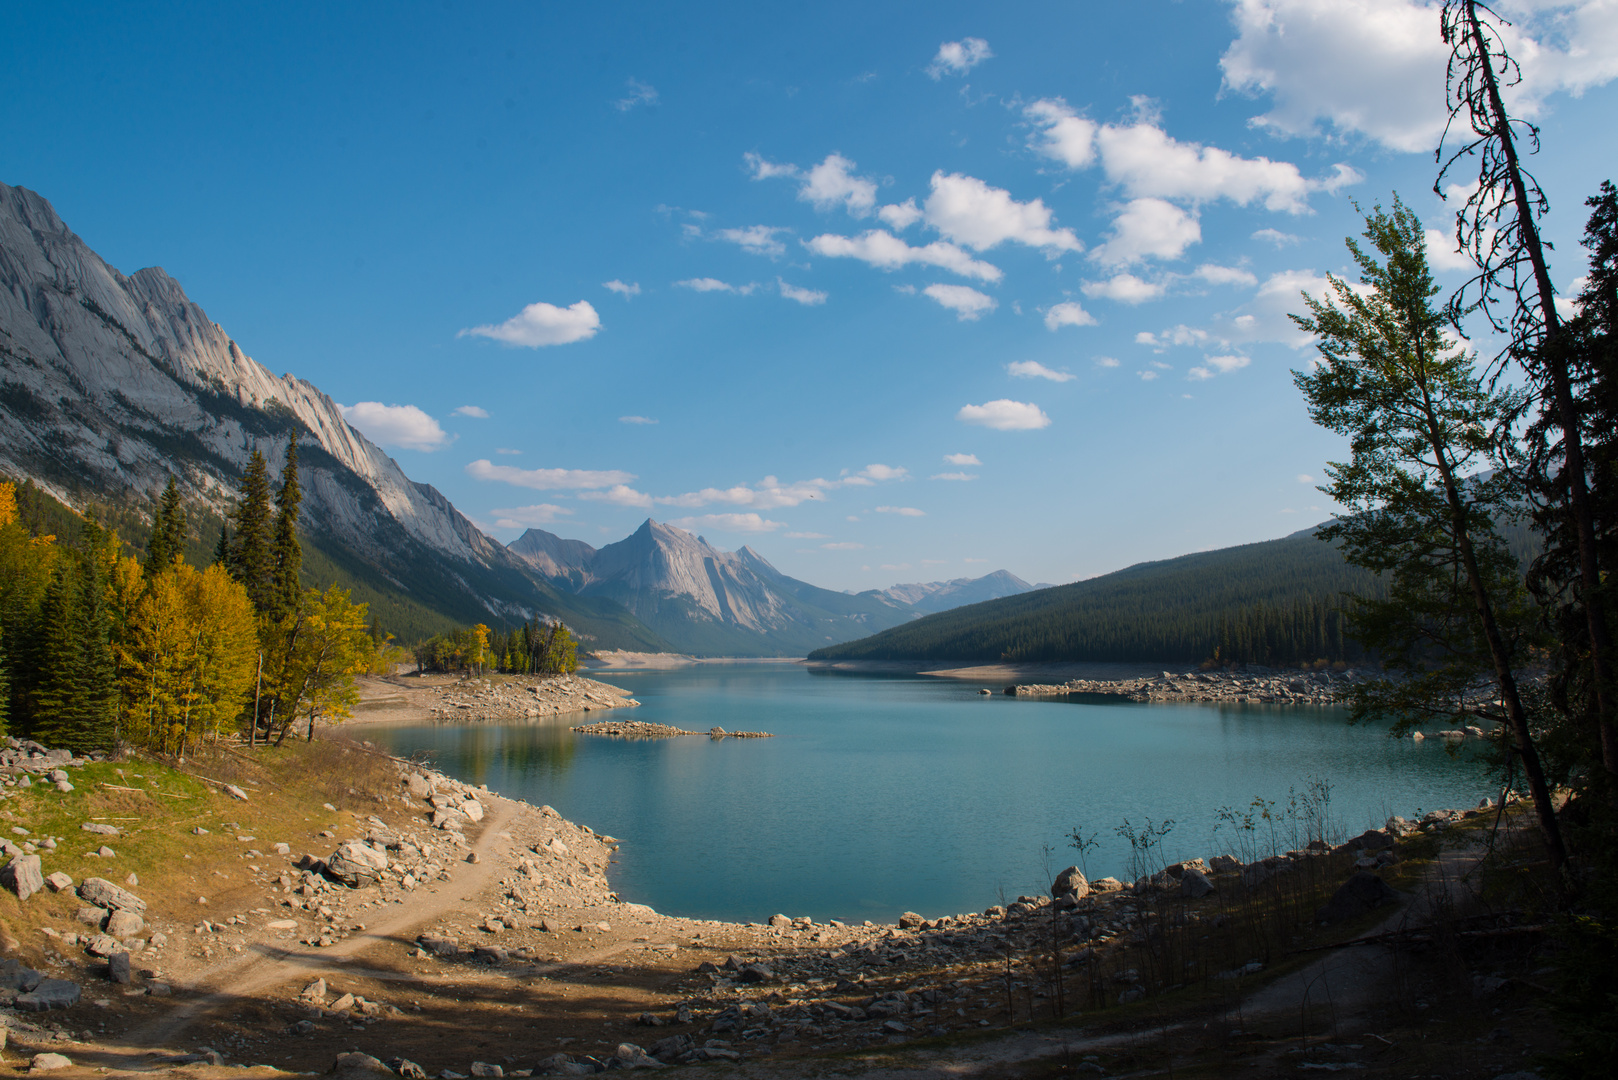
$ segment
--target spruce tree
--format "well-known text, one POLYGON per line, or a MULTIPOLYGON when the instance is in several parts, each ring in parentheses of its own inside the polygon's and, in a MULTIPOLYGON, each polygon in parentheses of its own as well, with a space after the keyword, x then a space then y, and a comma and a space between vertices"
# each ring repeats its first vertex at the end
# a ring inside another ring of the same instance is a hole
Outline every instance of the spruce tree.
POLYGON ((174 557, 184 555, 186 544, 187 518, 175 478, 171 474, 154 515, 153 530, 147 549, 147 558, 144 568, 147 577, 168 568, 174 557))
POLYGON ((271 487, 266 460, 256 448, 251 454, 239 487, 240 501, 233 514, 235 535, 230 545, 230 571, 233 578, 245 587, 256 611, 263 615, 272 609, 274 588, 273 541, 271 511, 271 487))
POLYGON ((228 569, 231 559, 231 554, 229 536, 228 519, 221 522, 220 531, 214 554, 212 565, 224 566, 228 569))
POLYGON ((272 617, 279 619, 295 611, 300 599, 301 547, 297 531, 301 494, 298 478, 297 440, 295 433, 289 440, 280 488, 276 494, 276 513, 272 545, 273 587, 272 617))

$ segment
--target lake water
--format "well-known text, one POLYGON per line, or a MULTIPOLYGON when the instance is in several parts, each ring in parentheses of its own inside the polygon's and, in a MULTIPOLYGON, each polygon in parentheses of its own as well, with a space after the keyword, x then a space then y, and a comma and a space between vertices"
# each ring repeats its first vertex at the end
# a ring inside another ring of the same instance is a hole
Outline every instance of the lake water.
POLYGON ((703 731, 713 727, 774 732, 775 738, 715 741, 700 736, 640 742, 574 734, 579 714, 538 721, 366 728, 363 735, 401 755, 426 750, 449 775, 559 812, 623 842, 610 878, 621 897, 672 915, 754 921, 776 914, 889 922, 906 909, 931 917, 981 909, 1006 897, 1044 891, 1052 872, 1079 860, 1067 839, 1077 825, 1101 841, 1086 857, 1091 876, 1128 876, 1131 849, 1115 827, 1174 820, 1162 848, 1170 861, 1236 849, 1229 826, 1215 830, 1221 806, 1245 812, 1256 797, 1284 805, 1316 777, 1330 780, 1330 821, 1340 833, 1378 826, 1392 813, 1473 805, 1491 791, 1487 773, 1471 756, 1451 757, 1437 739, 1392 741, 1383 729, 1349 726, 1340 710, 1008 697, 946 680, 823 673, 792 664, 733 664, 667 670, 593 672, 635 693, 641 708, 608 714, 703 731))

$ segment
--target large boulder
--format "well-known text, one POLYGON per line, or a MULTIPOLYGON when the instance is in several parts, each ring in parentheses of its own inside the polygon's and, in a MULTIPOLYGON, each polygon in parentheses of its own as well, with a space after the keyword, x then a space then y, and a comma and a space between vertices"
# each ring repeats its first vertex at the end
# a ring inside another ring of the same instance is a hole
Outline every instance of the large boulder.
POLYGON ((1215 887, 1205 874, 1197 869, 1186 867, 1180 878, 1180 891, 1182 896, 1193 899, 1204 897, 1215 891, 1215 887))
POLYGON ((341 1080, 393 1080, 396 1074, 378 1058, 359 1052, 350 1052, 337 1054, 333 1063, 325 1075, 341 1080))
POLYGON ((326 861, 326 874, 352 888, 376 881, 380 873, 388 869, 387 855, 377 851, 369 845, 359 841, 347 841, 339 846, 335 852, 326 861))
POLYGON ((142 932, 144 928, 144 920, 141 916, 132 912, 119 910, 114 912, 109 916, 105 925, 105 932, 112 937, 121 939, 134 937, 142 932))
POLYGON ((1050 889, 1052 898, 1063 896, 1070 893, 1075 894, 1078 898, 1082 898, 1090 893, 1090 886, 1085 875, 1078 866, 1070 866, 1057 875, 1050 889))
POLYGON ((41 861, 38 855, 26 854, 13 858, 4 868, 0 868, 0 884, 16 894, 20 901, 25 901, 33 894, 39 892, 44 888, 45 882, 41 867, 41 861))
POLYGON ((1375 874, 1367 871, 1358 871, 1340 887, 1328 903, 1317 910, 1315 917, 1317 922, 1334 923, 1355 917, 1380 906, 1398 901, 1400 895, 1375 874))
POLYGON ((16 1008, 26 1011, 44 1011, 57 1008, 64 1009, 70 1008, 78 1003, 81 997, 80 987, 74 982, 57 979, 45 979, 30 991, 19 995, 14 1002, 16 1008))
POLYGON ((146 902, 134 894, 111 882, 98 877, 91 877, 81 883, 77 891, 79 896, 88 903, 98 907, 132 912, 143 916, 146 909, 146 902))

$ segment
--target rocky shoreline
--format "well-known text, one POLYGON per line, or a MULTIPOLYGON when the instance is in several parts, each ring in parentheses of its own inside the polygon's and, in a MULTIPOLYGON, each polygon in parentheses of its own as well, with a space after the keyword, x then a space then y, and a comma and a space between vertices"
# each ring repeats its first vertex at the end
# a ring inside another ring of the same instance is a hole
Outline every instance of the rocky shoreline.
POLYGON ((1339 694, 1361 676, 1356 671, 1310 671, 1276 672, 1265 669, 1251 669, 1239 672, 1218 671, 1177 673, 1164 671, 1159 676, 1110 680, 1074 679, 1062 684, 1027 684, 1008 687, 1004 693, 1015 696, 1049 696, 1073 694, 1095 694, 1116 696, 1139 702, 1166 702, 1170 701, 1322 705, 1336 704, 1339 694))
POLYGON ((705 735, 717 741, 726 738, 772 738, 772 733, 743 731, 727 731, 720 727, 715 727, 706 732, 690 731, 667 725, 637 721, 603 721, 590 724, 574 726, 570 730, 584 734, 640 739, 652 739, 699 735, 705 735))
POLYGON ((577 675, 474 677, 438 681, 430 677, 396 677, 387 681, 403 692, 401 703, 424 709, 435 719, 474 721, 532 718, 639 706, 628 690, 577 675))

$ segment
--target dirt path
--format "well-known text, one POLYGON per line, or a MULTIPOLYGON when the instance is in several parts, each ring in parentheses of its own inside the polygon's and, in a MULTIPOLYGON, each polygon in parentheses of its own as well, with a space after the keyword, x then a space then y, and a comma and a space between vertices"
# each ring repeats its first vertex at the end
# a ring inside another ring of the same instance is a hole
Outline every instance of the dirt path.
MULTIPOLYGON (((434 889, 413 893, 385 917, 361 933, 327 948, 283 949, 267 945, 258 945, 238 959, 208 968, 197 977, 178 983, 176 989, 203 994, 177 1006, 161 1019, 129 1032, 126 1038, 133 1047, 160 1047, 176 1041, 190 1026, 242 998, 257 995, 297 978, 317 976, 345 966, 379 944, 413 942, 413 931, 476 899, 501 874, 502 856, 514 845, 505 829, 515 821, 522 807, 506 799, 490 799, 491 813, 471 849, 480 861, 461 864, 456 878, 434 889)), ((404 978, 390 973, 386 978, 404 978)))

